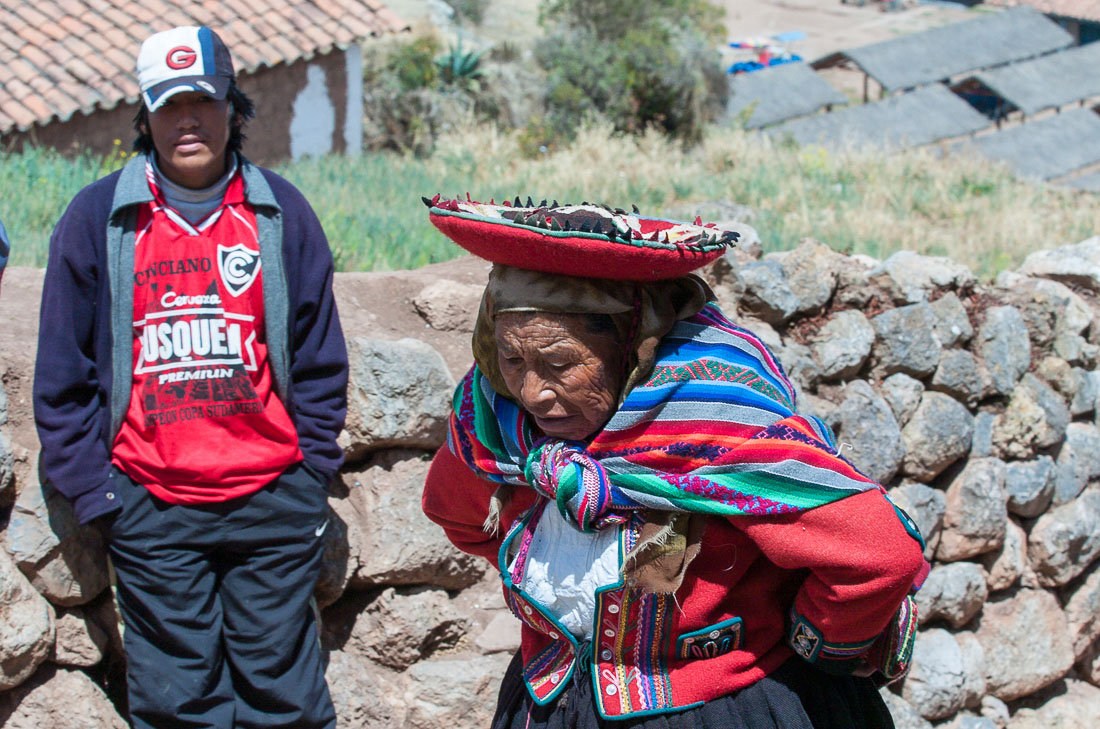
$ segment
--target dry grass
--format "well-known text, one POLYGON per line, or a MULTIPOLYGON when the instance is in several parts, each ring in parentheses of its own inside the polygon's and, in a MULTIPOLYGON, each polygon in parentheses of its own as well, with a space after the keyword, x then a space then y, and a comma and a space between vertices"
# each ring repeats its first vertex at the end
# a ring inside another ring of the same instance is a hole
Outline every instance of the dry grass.
MULTIPOLYGON (((420 196, 469 193, 480 199, 512 197, 599 201, 624 208, 635 202, 644 213, 689 209, 696 203, 726 201, 749 206, 755 211, 748 222, 756 227, 768 251, 792 248, 804 237, 814 237, 838 249, 882 258, 900 249, 954 258, 985 278, 1017 265, 1030 251, 1076 242, 1100 231, 1100 196, 1015 179, 1007 171, 979 160, 938 155, 935 150, 912 151, 889 156, 872 151, 829 151, 777 142, 759 134, 712 128, 702 144, 686 150, 658 135, 627 137, 613 135, 607 127, 593 126, 582 131, 570 147, 532 160, 521 156, 515 134, 484 127, 462 129, 439 141, 436 154, 426 159, 383 153, 353 159, 334 157, 283 164, 277 169, 302 189, 320 215, 342 270, 413 268, 462 254, 429 224, 420 196)), ((21 156, 0 156, 0 188, 25 190, 27 179, 34 180, 35 195, 18 205, 11 201, 0 212, 14 240, 13 264, 44 265, 48 233, 74 192, 103 172, 103 165, 83 159, 71 162, 41 151, 21 156)))
MULTIPOLYGON (((498 194, 598 200, 625 207, 635 202, 645 211, 684 207, 683 203, 726 200, 756 209, 752 220, 768 250, 792 248, 802 237, 814 237, 838 249, 882 258, 900 249, 951 257, 986 277, 1016 265, 1031 251, 1078 241, 1100 231, 1100 196, 1014 178, 1008 171, 980 159, 948 155, 941 150, 915 150, 888 156, 873 150, 828 150, 819 147, 801 148, 755 134, 713 128, 701 146, 686 151, 656 135, 633 138, 612 136, 604 127, 587 128, 569 149, 532 161, 519 159, 508 136, 489 130, 467 132, 450 143, 453 149, 478 149, 482 161, 472 170, 469 188, 482 195, 486 185, 498 194)), ((447 154, 435 160, 445 166, 447 154)))

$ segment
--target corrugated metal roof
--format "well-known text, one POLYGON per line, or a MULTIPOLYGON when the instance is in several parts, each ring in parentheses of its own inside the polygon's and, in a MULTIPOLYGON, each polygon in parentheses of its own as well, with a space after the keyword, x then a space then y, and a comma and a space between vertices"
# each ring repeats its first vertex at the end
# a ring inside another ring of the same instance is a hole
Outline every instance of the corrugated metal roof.
POLYGON ((1048 55, 1034 60, 1013 64, 975 74, 962 82, 976 80, 1019 109, 1025 114, 1030 115, 1045 109, 1058 107, 1095 96, 1100 95, 1100 43, 1093 43, 1048 55))
POLYGON ((153 33, 180 25, 206 25, 215 29, 230 48, 238 73, 308 58, 347 46, 364 38, 405 29, 408 25, 377 0, 239 0, 235 3, 152 0, 6 0, 0 10, 0 133, 26 130, 33 125, 68 119, 76 112, 90 113, 97 108, 109 109, 124 101, 137 102, 139 91, 135 76, 136 55, 142 41, 153 33))
POLYGON ((1100 172, 1095 172, 1090 174, 1064 181, 1064 184, 1082 190, 1093 192, 1100 192, 1100 172))
POLYGON ((1013 127, 960 144, 959 149, 973 149, 991 160, 1007 162, 1019 176, 1043 179, 1050 179, 1062 176, 1092 164, 1100 163, 1100 116, 1088 109, 1074 109, 1054 116, 1013 127))
POLYGON ((1005 7, 1014 7, 1026 5, 1044 13, 1067 18, 1096 22, 1100 22, 1100 0, 986 0, 987 4, 1005 7))
POLYGON ((750 107, 754 107, 744 127, 752 129, 811 114, 826 106, 847 104, 847 98, 816 73, 805 63, 793 62, 767 68, 749 73, 738 74, 730 80, 731 95, 727 107, 727 117, 734 117, 750 107))
POLYGON ((1029 7, 1020 7, 995 13, 988 13, 976 18, 832 54, 814 62, 814 68, 830 67, 849 59, 890 92, 944 80, 965 72, 983 69, 1048 53, 1072 45, 1074 38, 1056 23, 1029 7))
POLYGON ((767 130, 771 134, 778 137, 790 136, 801 144, 823 144, 833 146, 860 146, 869 145, 893 148, 915 147, 972 133, 989 126, 991 121, 942 85, 936 84, 874 102, 814 116, 793 120, 767 130))

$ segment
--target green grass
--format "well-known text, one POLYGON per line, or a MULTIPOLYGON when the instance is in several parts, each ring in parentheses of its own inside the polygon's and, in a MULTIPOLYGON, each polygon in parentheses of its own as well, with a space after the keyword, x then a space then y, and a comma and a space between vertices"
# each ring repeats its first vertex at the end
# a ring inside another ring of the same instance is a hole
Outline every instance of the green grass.
MULTIPOLYGON (((814 237, 837 249, 883 258, 900 249, 952 257, 986 278, 1018 264, 1032 250, 1075 242, 1100 231, 1100 196, 1017 180, 1003 169, 975 159, 936 155, 922 149, 889 156, 870 151, 805 148, 738 131, 712 129, 702 144, 686 150, 660 136, 621 137, 599 126, 583 130, 570 147, 532 160, 521 155, 516 135, 486 127, 461 130, 441 140, 435 155, 424 159, 389 153, 367 154, 358 158, 331 157, 283 164, 275 168, 303 190, 321 218, 341 270, 411 269, 463 254, 431 226, 420 196, 472 194, 476 199, 524 197, 599 201, 628 208, 633 202, 646 214, 700 202, 729 200, 755 209, 752 220, 767 250, 790 249, 804 237, 814 237)), ((68 161, 51 152, 35 150, 19 155, 0 155, 0 184, 8 193, 0 203, 0 214, 13 239, 13 265, 44 266, 49 231, 77 190, 119 164, 121 154, 104 161, 83 157, 68 161)))
POLYGON ((74 195, 91 182, 117 168, 120 158, 116 155, 106 159, 85 155, 67 160, 51 150, 31 149, 21 155, 0 154, 0 190, 5 191, 0 198, 0 217, 6 228, 12 243, 10 265, 45 266, 50 231, 74 195))

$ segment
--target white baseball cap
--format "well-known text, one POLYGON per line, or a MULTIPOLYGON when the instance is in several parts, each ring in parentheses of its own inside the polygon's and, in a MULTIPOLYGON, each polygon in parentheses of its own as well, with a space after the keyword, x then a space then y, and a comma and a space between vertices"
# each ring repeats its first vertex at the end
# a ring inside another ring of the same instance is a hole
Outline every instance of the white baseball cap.
POLYGON ((138 80, 144 102, 150 112, 155 111, 170 97, 183 91, 199 91, 218 99, 224 99, 234 76, 233 63, 227 47, 218 35, 208 27, 183 26, 151 35, 142 45, 137 60, 138 80))

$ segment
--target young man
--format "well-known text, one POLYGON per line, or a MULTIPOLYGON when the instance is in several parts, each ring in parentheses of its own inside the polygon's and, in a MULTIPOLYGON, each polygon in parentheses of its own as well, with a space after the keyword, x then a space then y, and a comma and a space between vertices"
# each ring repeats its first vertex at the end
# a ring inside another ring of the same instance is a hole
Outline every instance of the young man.
POLYGON ((79 522, 99 521, 109 543, 125 630, 131 720, 136 728, 309 728, 335 726, 333 707, 325 684, 311 599, 318 573, 326 518, 326 486, 342 462, 336 442, 346 410, 347 355, 332 292, 333 260, 319 222, 305 199, 290 183, 240 156, 243 123, 254 114, 251 101, 237 88, 229 51, 209 28, 180 27, 150 36, 141 47, 137 66, 143 104, 135 120, 138 155, 121 170, 87 187, 75 197, 53 233, 43 295, 34 397, 45 475, 72 502, 79 522))

